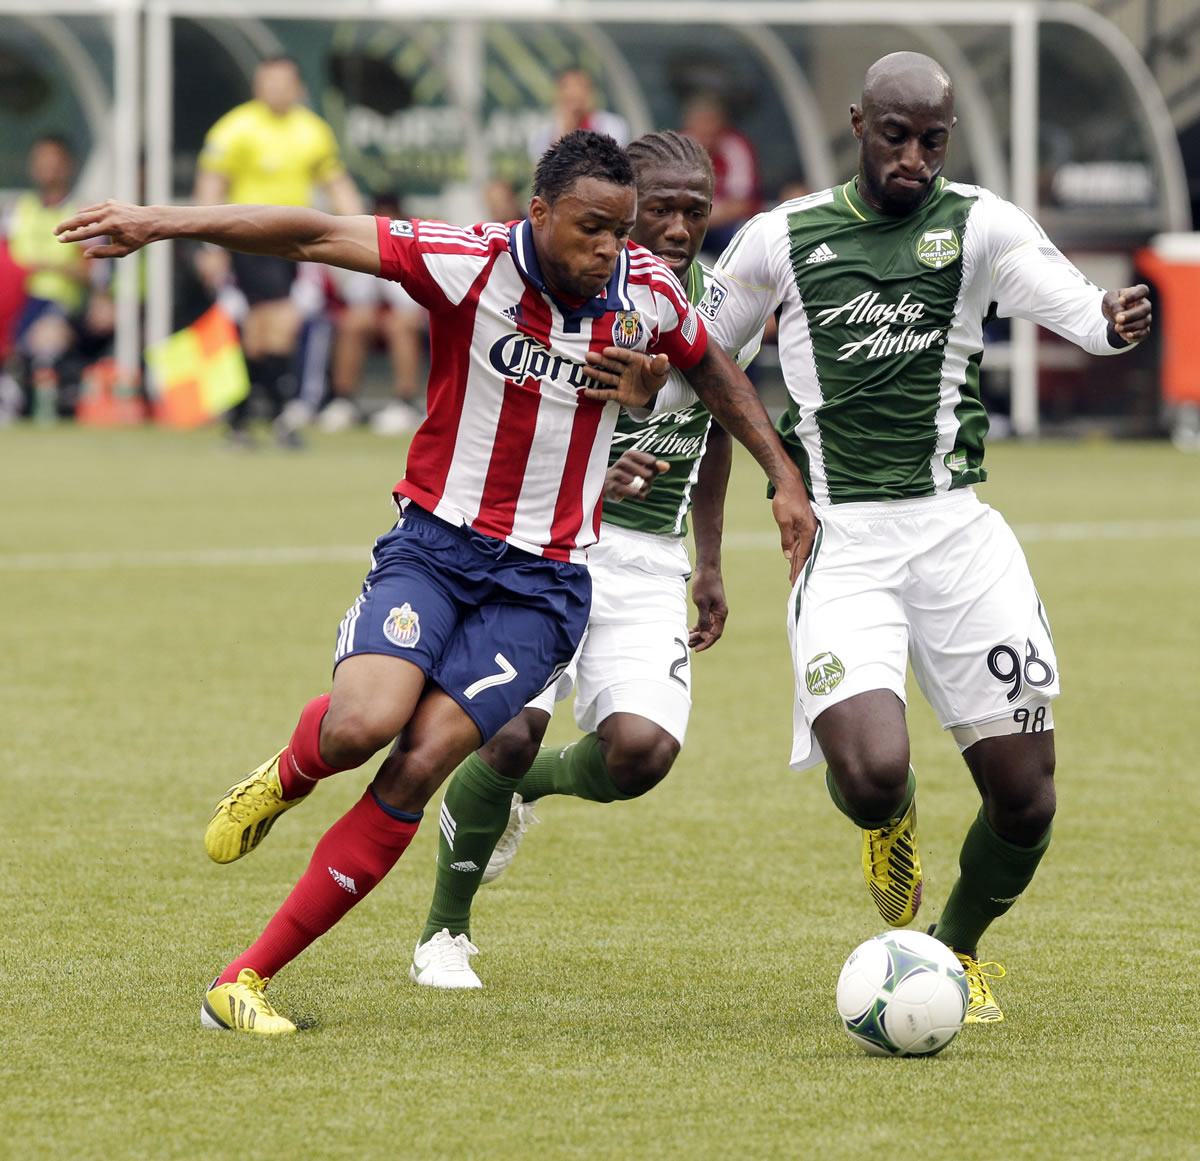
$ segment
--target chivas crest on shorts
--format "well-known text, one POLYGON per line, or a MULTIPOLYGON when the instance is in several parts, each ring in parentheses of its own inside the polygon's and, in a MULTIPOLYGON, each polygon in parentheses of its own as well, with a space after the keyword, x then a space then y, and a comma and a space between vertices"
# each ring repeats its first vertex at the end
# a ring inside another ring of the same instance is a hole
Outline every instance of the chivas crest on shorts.
POLYGON ((635 348, 640 342, 643 332, 639 311, 617 311, 612 330, 612 336, 615 344, 624 348, 635 348))
POLYGON ((383 630, 386 638, 396 646, 404 648, 413 648, 420 639, 420 623, 419 614, 412 609, 410 603, 406 602, 398 608, 392 608, 384 624, 383 630))

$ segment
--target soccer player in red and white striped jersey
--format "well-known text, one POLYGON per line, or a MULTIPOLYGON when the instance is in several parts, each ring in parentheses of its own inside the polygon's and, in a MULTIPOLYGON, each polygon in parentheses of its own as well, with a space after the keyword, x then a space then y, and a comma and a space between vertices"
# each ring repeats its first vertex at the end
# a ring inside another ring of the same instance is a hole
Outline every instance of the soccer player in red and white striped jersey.
POLYGON ((308 703, 287 746, 232 788, 219 803, 206 833, 206 850, 218 862, 232 862, 256 847, 281 813, 300 802, 322 778, 358 766, 398 738, 361 800, 320 839, 308 869, 259 939, 212 982, 201 1009, 204 1027, 273 1034, 296 1030, 265 998, 265 982, 337 921, 387 874, 414 835, 426 802, 458 763, 503 725, 569 661, 586 623, 590 598, 585 549, 596 537, 610 436, 620 404, 642 406, 662 384, 670 361, 681 369, 714 416, 757 457, 776 489, 773 508, 794 579, 810 548, 816 528, 801 476, 784 450, 748 380, 714 344, 669 269, 647 251, 627 245, 637 205, 633 171, 623 151, 609 137, 579 130, 558 141, 539 161, 528 218, 510 226, 488 223, 466 229, 431 222, 331 216, 293 207, 141 207, 109 202, 83 211, 57 228, 63 242, 109 237, 90 251, 95 257, 121 257, 156 239, 184 236, 244 251, 330 264, 399 280, 430 313, 432 361, 428 418, 414 438, 404 479, 395 488, 402 519, 376 546, 362 592, 340 625, 331 693, 308 703))

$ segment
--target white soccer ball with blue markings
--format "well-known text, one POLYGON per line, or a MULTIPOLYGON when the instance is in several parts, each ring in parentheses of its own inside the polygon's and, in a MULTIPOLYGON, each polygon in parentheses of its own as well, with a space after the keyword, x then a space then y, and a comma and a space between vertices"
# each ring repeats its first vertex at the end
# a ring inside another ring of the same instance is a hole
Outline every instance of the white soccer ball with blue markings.
POLYGON ((838 1010, 848 1035, 871 1056, 926 1056, 939 1052, 952 1040, 962 1026, 967 1009, 968 987, 964 970, 954 953, 940 941, 923 933, 892 930, 863 942, 851 953, 840 974, 836 993, 838 1010))

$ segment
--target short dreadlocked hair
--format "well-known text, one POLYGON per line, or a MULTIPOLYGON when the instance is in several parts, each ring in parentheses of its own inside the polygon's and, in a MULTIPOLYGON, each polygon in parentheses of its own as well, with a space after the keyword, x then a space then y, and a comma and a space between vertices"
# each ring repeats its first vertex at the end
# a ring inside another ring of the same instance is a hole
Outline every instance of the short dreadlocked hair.
POLYGON ((694 139, 672 130, 645 134, 632 142, 625 148, 639 181, 643 173, 655 166, 671 166, 697 171, 702 175, 711 189, 715 181, 712 163, 707 151, 694 139))
POLYGON ((636 187, 632 165, 625 152, 612 137, 589 130, 579 129, 566 134, 553 144, 539 159, 534 174, 533 193, 550 204, 569 190, 577 180, 589 177, 621 186, 636 187))

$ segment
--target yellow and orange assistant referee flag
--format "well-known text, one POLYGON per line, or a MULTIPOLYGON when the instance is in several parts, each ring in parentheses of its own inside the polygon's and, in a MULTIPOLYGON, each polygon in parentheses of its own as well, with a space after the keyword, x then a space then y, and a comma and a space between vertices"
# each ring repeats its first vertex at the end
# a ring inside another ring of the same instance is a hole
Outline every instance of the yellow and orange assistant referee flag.
POLYGON ((214 305, 191 325, 145 350, 145 361, 150 373, 149 385, 157 421, 170 427, 189 428, 201 426, 219 416, 246 398, 251 387, 236 325, 219 306, 214 305))

